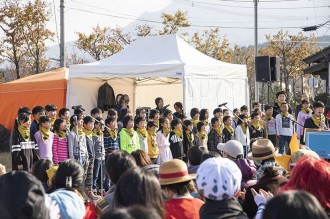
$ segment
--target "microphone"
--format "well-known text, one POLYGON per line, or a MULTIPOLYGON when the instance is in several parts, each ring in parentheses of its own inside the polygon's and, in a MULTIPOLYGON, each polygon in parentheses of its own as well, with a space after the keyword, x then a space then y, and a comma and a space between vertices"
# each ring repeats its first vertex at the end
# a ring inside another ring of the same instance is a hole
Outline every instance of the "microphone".
POLYGON ((219 104, 218 107, 221 107, 227 105, 227 102, 221 104, 219 104))
POLYGON ((162 108, 164 109, 168 108, 170 105, 168 105, 170 104, 166 105, 162 108))

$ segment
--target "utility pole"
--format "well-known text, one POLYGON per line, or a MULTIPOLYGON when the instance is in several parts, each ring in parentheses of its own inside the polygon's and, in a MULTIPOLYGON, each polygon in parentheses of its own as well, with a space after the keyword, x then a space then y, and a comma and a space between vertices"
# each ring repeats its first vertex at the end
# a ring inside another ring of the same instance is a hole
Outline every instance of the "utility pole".
MULTIPOLYGON (((258 1, 260 0, 254 0, 254 42, 255 46, 254 50, 255 56, 256 58, 258 55, 258 1)), ((259 102, 259 84, 256 80, 256 61, 255 64, 255 101, 258 102, 259 102)))
POLYGON ((60 0, 60 67, 65 67, 65 35, 64 30, 65 32, 64 23, 64 0, 60 0))

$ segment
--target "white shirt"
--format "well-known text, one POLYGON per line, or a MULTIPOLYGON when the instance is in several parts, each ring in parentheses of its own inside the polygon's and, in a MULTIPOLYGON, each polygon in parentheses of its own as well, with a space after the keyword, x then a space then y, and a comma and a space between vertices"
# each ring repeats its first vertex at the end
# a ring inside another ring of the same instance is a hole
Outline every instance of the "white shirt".
POLYGON ((277 135, 288 136, 292 136, 294 131, 293 123, 292 120, 294 120, 292 115, 290 113, 287 118, 283 118, 281 114, 278 114, 276 117, 276 133, 277 135))
POLYGON ((242 129, 241 125, 238 125, 235 130, 235 140, 239 141, 243 146, 249 145, 250 141, 250 138, 249 129, 247 126, 246 133, 245 135, 242 129))

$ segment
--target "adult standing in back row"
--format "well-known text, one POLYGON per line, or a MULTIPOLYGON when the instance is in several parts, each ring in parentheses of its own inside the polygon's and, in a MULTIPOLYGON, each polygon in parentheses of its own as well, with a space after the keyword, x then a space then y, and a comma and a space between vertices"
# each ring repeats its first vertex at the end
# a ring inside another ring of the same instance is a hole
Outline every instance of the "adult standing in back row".
MULTIPOLYGON (((276 114, 277 115, 281 113, 281 105, 282 103, 286 103, 286 97, 287 97, 285 92, 284 91, 280 91, 276 93, 276 102, 274 103, 273 112, 273 117, 276 118, 276 114)), ((292 114, 292 110, 289 104, 288 106, 288 110, 289 114, 292 114)))

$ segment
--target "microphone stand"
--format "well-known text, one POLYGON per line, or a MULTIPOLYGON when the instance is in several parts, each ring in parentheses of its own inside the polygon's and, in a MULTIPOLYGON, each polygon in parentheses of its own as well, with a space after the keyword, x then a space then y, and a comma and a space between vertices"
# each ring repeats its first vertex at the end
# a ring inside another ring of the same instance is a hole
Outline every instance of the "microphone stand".
MULTIPOLYGON (((246 127, 252 128, 248 123, 244 122, 243 118, 242 120, 238 115, 237 117, 238 119, 243 122, 248 126, 246 127)), ((222 105, 234 115, 234 113, 231 109, 226 106, 227 104, 222 105)))

